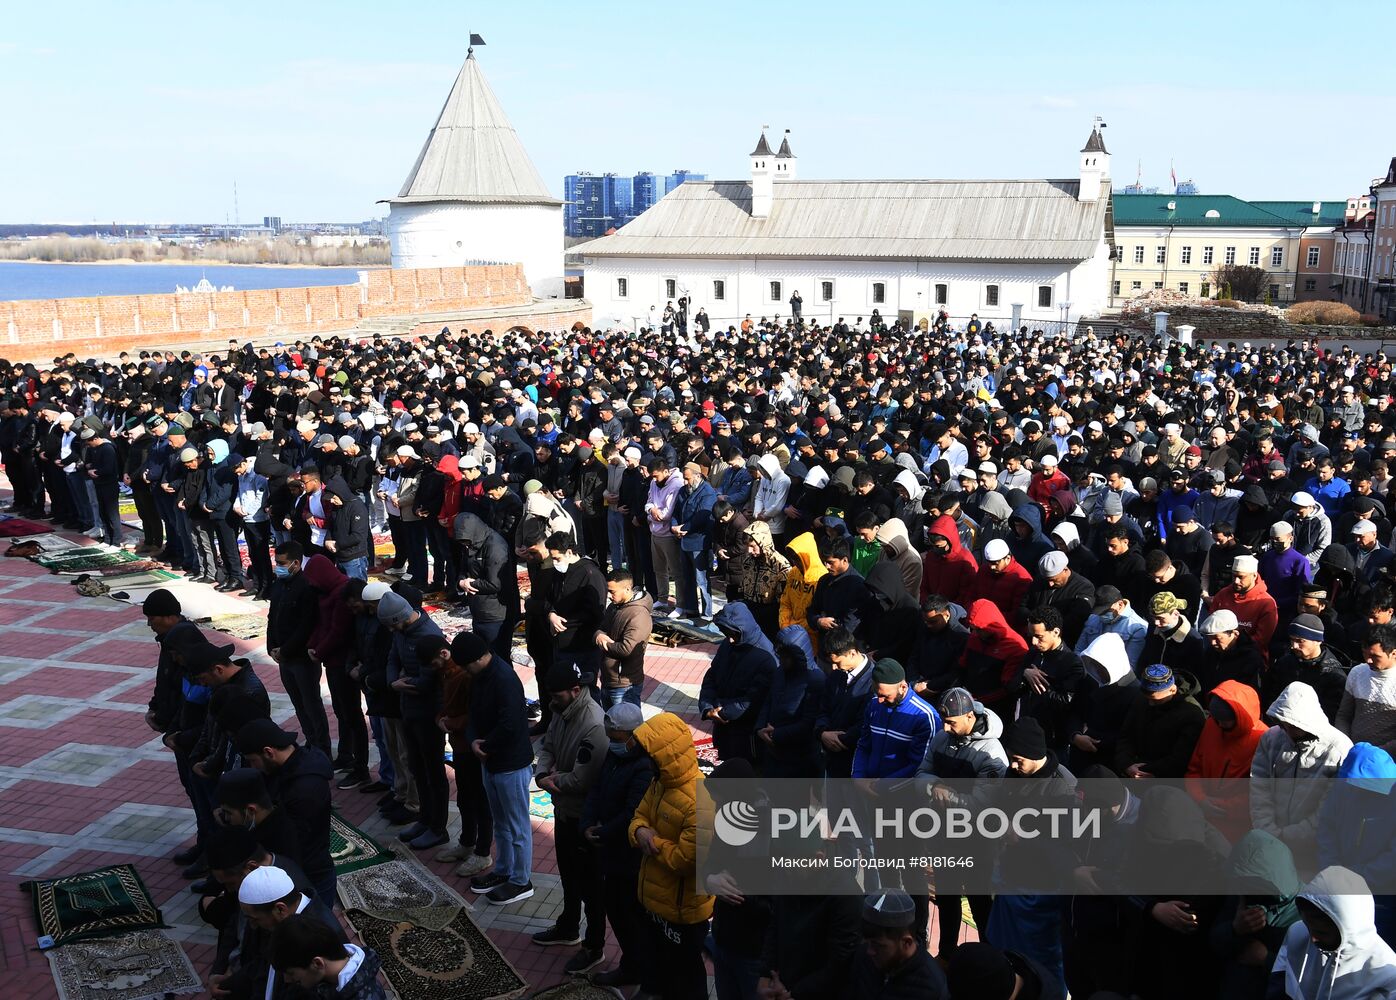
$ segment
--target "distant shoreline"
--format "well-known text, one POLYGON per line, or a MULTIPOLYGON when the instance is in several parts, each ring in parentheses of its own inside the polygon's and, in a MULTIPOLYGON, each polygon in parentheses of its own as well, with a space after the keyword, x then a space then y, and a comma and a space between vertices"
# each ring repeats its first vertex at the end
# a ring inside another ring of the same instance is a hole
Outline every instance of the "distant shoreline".
POLYGON ((328 269, 344 269, 367 270, 388 269, 388 265, 378 264, 339 264, 323 265, 294 263, 288 264, 263 262, 251 263, 241 263, 224 260, 203 259, 185 260, 160 259, 139 261, 131 258, 122 258, 87 261, 54 261, 35 258, 0 260, 0 263, 97 266, 116 265, 158 265, 199 267, 204 266, 218 266, 250 268, 323 270, 328 269))

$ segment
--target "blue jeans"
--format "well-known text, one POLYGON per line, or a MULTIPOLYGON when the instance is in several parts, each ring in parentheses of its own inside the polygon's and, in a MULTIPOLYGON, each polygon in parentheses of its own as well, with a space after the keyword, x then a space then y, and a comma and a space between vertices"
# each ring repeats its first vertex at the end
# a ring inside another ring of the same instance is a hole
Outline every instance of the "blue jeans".
POLYGON ((599 693, 593 688, 593 692, 602 708, 606 710, 622 703, 629 703, 642 708, 641 688, 638 684, 625 687, 603 688, 599 689, 599 693))
POLYGON ((378 750, 380 760, 378 770, 378 780, 391 788, 396 784, 396 777, 387 745, 383 721, 381 717, 369 716, 368 719, 373 739, 378 750))
POLYGON ((608 551, 611 568, 616 569, 626 565, 625 550, 625 517, 613 508, 609 508, 607 514, 608 551))
POLYGON ((712 611, 712 601, 709 580, 709 571, 712 564, 711 550, 705 549, 697 552, 681 551, 681 570, 678 583, 679 605, 682 610, 694 612, 709 617, 712 611))
POLYGON ((361 580, 367 580, 368 557, 359 557, 338 563, 339 569, 349 578, 361 580))
POLYGON ((482 776, 493 822, 496 857, 493 872, 506 878, 512 885, 523 886, 531 882, 532 846, 532 831, 529 813, 529 786, 532 776, 532 767, 524 767, 513 771, 494 773, 485 769, 482 776))
POLYGON ((89 501, 88 486, 88 479, 84 472, 73 472, 65 474, 77 520, 83 530, 91 529, 94 525, 92 506, 89 501))

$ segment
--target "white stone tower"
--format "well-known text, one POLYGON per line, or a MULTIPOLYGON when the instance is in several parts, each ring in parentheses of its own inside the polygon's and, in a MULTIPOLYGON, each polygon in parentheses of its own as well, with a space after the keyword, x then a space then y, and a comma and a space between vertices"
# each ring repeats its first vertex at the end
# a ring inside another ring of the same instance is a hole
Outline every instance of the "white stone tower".
POLYGON ((550 194, 484 76, 471 48, 432 130, 397 197, 384 200, 390 206, 388 224, 393 268, 458 266, 475 262, 521 263, 535 297, 560 297, 563 293, 563 232, 562 203, 550 194))
POLYGON ((769 217, 773 202, 773 188, 775 173, 775 155, 767 142, 764 126, 759 142, 750 155, 752 201, 751 206, 751 216, 760 220, 769 217))
POLYGON ((1110 156, 1104 144, 1101 129, 1106 126, 1097 116, 1090 135, 1080 154, 1080 179, 1078 201, 1085 202, 1098 201, 1103 195, 1108 196, 1110 192, 1109 182, 1110 176, 1110 156))
POLYGON ((791 150, 789 139, 790 130, 786 129, 780 146, 776 154, 775 162, 776 166, 776 180, 791 180, 796 179, 797 165, 797 158, 791 150))

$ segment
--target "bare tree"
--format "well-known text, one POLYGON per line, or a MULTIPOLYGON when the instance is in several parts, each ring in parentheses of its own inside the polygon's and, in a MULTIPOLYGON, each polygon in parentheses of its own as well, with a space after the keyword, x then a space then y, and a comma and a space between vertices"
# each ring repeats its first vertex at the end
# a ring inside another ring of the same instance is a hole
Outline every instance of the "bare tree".
POLYGON ((1271 283, 1270 276, 1264 269, 1252 265, 1219 265, 1212 274, 1213 287, 1217 289, 1219 297, 1251 302, 1259 301, 1267 292, 1271 283))

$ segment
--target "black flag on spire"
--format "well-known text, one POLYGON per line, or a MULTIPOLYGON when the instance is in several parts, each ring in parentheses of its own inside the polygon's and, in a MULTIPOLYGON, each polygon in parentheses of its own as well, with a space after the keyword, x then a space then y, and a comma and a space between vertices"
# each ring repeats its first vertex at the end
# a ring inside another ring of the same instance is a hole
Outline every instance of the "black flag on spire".
POLYGON ((482 37, 478 34, 472 32, 470 35, 469 45, 473 46, 486 44, 482 37))

